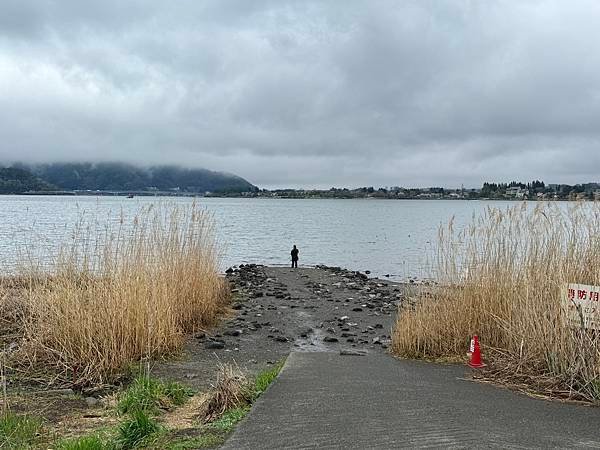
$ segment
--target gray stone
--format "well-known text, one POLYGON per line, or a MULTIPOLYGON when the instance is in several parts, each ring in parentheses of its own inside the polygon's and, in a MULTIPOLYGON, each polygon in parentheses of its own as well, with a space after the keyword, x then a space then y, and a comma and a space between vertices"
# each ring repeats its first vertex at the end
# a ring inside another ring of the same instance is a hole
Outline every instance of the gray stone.
POLYGON ((225 335, 230 336, 236 337, 241 335, 244 332, 240 329, 235 329, 233 330, 228 330, 224 332, 225 335))
POLYGON ((97 398, 93 397, 85 397, 84 399, 88 407, 92 407, 97 406, 100 402, 97 398))
POLYGON ((221 349, 225 348, 225 342, 221 341, 214 340, 210 340, 205 343, 205 348, 208 349, 221 349))

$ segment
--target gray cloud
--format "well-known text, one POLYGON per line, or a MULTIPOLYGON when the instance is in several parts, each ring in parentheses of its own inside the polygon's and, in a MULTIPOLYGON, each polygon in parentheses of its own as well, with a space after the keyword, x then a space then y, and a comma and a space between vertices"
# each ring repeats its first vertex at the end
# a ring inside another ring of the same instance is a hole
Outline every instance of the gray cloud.
POLYGON ((101 0, 2 0, 0 12, 0 161, 121 160, 143 164, 172 163, 235 172, 262 186, 477 185, 484 180, 543 178, 557 183, 596 180, 600 162, 600 56, 595 47, 600 38, 600 4, 594 0, 456 1, 411 0, 335 1, 303 1, 189 0, 177 2, 101 0))

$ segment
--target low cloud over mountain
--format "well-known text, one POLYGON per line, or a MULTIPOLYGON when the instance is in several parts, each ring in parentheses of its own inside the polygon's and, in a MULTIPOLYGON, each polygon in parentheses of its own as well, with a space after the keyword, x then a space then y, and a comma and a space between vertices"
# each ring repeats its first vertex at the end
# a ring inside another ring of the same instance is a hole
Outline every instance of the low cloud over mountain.
POLYGON ((98 161, 123 161, 142 165, 171 164, 231 171, 264 186, 461 185, 479 186, 483 180, 538 179, 568 183, 595 180, 600 166, 600 53, 595 49, 600 38, 600 3, 593 0, 566 2, 561 0, 491 1, 417 0, 398 1, 186 0, 180 2, 99 0, 79 1, 3 0, 0 5, 0 153, 1 162, 98 161))

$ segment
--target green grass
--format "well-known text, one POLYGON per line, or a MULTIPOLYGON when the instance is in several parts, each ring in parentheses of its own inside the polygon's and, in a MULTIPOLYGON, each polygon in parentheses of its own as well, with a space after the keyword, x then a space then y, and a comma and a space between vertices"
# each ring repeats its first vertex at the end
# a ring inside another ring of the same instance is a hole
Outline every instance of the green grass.
POLYGON ((42 423, 40 419, 26 415, 18 415, 11 412, 7 412, 0 417, 0 447, 2 450, 9 449, 27 449, 32 447, 37 439, 42 423))
POLYGON ((261 371, 255 378, 254 383, 252 387, 251 394, 251 401, 254 401, 264 393, 269 386, 274 380, 278 375, 282 368, 284 364, 285 360, 281 360, 271 368, 261 371))
POLYGON ((250 406, 246 406, 228 410, 220 417, 214 421, 209 424, 209 428, 223 433, 228 433, 232 431, 235 425, 243 419, 250 410, 250 406))
MULTIPOLYGON (((198 430, 198 435, 193 437, 178 437, 175 432, 170 432, 159 425, 154 418, 162 410, 183 404, 194 392, 179 383, 164 383, 159 380, 144 376, 138 376, 132 383, 119 397, 117 411, 125 416, 118 427, 105 434, 96 434, 59 441, 54 448, 58 450, 105 450, 158 449, 187 450, 217 447, 225 442, 227 436, 249 411, 251 403, 263 394, 279 373, 285 361, 281 362, 259 373, 247 387, 247 398, 248 404, 228 410, 217 419, 198 430)), ((26 449, 26 446, 0 446, 0 450, 9 449, 26 449)), ((39 426, 38 424, 30 436, 35 437, 39 426)))
POLYGON ((117 407, 118 412, 122 414, 134 413, 140 411, 155 415, 162 409, 169 409, 173 406, 178 406, 183 404, 193 393, 190 389, 176 382, 164 383, 159 380, 142 375, 137 377, 126 391, 120 396, 117 407))
POLYGON ((153 447, 157 449, 182 450, 192 450, 216 447, 223 444, 225 440, 222 435, 210 432, 206 432, 201 435, 196 437, 165 439, 157 441, 153 447))
POLYGON ((112 448, 111 444, 104 441, 101 437, 96 435, 90 436, 85 436, 77 438, 67 439, 61 441, 55 446, 56 450, 107 450, 112 448))
POLYGON ((157 438, 162 429, 155 420, 148 416, 144 411, 138 410, 131 415, 133 416, 120 424, 118 431, 118 435, 115 441, 116 448, 125 450, 137 448, 150 444, 152 440, 157 438))

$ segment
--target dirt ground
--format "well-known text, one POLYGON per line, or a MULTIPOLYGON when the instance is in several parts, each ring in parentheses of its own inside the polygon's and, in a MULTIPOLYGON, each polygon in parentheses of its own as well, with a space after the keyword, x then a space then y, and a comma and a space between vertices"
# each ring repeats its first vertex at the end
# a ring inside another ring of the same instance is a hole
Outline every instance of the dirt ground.
POLYGON ((398 305, 406 295, 409 286, 378 279, 369 279, 366 275, 337 268, 290 268, 243 265, 227 273, 234 294, 233 309, 218 327, 205 333, 198 333, 189 339, 183 355, 176 360, 156 364, 152 370, 154 376, 183 382, 197 389, 208 388, 219 363, 231 363, 252 374, 285 357, 292 351, 373 352, 385 352, 390 342, 390 336, 398 305))

